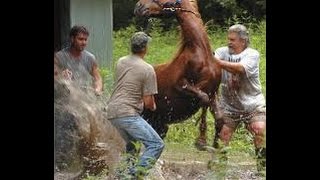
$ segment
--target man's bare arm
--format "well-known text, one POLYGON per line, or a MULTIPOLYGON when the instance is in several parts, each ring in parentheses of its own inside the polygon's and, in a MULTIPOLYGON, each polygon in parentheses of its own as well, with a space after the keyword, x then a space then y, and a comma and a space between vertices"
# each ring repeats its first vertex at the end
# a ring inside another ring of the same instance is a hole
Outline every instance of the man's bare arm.
POLYGON ((156 106, 155 102, 154 97, 153 95, 145 95, 147 96, 143 96, 144 107, 151 110, 152 111, 156 110, 156 106))
POLYGON ((217 61, 220 66, 227 71, 231 73, 237 74, 241 74, 245 73, 245 70, 242 64, 240 63, 232 62, 224 61, 220 59, 216 58, 217 61))
POLYGON ((96 93, 101 93, 103 88, 103 86, 102 79, 100 74, 99 69, 96 63, 93 65, 92 74, 94 81, 93 86, 94 84, 94 89, 96 93))

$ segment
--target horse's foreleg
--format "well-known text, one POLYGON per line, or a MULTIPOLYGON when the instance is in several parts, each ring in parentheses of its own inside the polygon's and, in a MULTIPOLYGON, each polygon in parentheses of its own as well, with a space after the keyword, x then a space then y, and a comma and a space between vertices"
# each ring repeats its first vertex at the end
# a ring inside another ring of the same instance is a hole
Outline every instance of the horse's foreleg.
POLYGON ((197 139, 195 143, 196 148, 199 150, 205 150, 205 146, 207 145, 206 138, 207 125, 206 121, 207 109, 209 107, 205 106, 207 107, 203 107, 202 110, 200 118, 200 122, 199 129, 200 133, 198 138, 197 139))
POLYGON ((211 102, 210 110, 214 117, 215 121, 214 126, 215 124, 215 133, 213 143, 213 147, 215 148, 219 148, 219 144, 218 142, 219 138, 219 134, 222 128, 223 124, 223 114, 221 110, 218 105, 217 95, 215 94, 214 98, 211 102))
POLYGON ((178 91, 183 92, 183 93, 191 96, 198 97, 201 101, 203 104, 207 105, 211 102, 210 101, 208 94, 202 91, 200 88, 199 84, 195 85, 191 85, 186 78, 182 78, 175 87, 178 91))

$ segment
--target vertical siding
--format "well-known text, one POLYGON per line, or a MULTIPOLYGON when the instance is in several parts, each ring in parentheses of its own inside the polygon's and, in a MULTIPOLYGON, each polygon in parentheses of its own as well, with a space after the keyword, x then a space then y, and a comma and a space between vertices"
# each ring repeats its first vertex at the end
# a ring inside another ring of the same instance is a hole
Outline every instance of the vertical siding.
POLYGON ((112 0, 70 0, 71 27, 76 24, 80 24, 84 25, 89 29, 90 33, 87 49, 95 54, 96 57, 100 66, 105 66, 110 67, 112 62, 112 32, 113 28, 112 5, 112 0))
POLYGON ((55 0, 54 3, 54 51, 57 51, 67 46, 68 44, 69 35, 70 27, 70 0, 55 0))

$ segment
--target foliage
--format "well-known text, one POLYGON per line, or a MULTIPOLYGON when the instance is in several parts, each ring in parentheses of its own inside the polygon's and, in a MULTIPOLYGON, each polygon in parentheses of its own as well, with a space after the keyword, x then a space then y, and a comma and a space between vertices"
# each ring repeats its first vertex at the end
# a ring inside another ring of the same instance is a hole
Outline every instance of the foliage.
POLYGON ((235 21, 241 21, 242 23, 255 22, 259 22, 265 18, 266 13, 266 9, 265 0, 208 0, 204 1, 198 1, 200 10, 204 21, 214 20, 213 21, 223 27, 228 26, 235 23, 235 21))
POLYGON ((113 82, 113 71, 107 68, 101 68, 100 70, 101 78, 102 76, 103 88, 104 93, 108 98, 111 94, 113 84, 109 83, 109 82, 113 82))
MULTIPOLYGON (((210 21, 214 21, 214 24, 220 27, 225 27, 237 21, 244 23, 253 22, 259 22, 266 18, 266 0, 202 0, 198 0, 199 10, 203 18, 204 22, 210 21)), ((148 21, 146 18, 136 17, 134 16, 133 11, 137 0, 118 0, 113 2, 113 14, 114 22, 113 26, 116 31, 124 27, 126 27, 130 24, 135 23, 137 29, 148 29, 148 21)), ((176 20, 173 20, 169 18, 161 18, 161 27, 166 30, 174 29, 177 24, 176 20)))
POLYGON ((115 0, 112 2, 113 6, 113 18, 114 18, 113 22, 113 27, 115 30, 119 30, 121 28, 128 26, 128 24, 129 24, 133 23, 133 19, 134 15, 133 11, 135 6, 135 3, 138 1, 136 0, 115 0))
POLYGON ((113 60, 114 63, 112 68, 114 68, 114 66, 116 62, 120 57, 125 55, 129 53, 130 51, 129 42, 130 44, 130 37, 131 37, 133 33, 137 31, 136 27, 132 25, 129 26, 125 28, 123 28, 118 31, 114 31, 113 34, 113 60))

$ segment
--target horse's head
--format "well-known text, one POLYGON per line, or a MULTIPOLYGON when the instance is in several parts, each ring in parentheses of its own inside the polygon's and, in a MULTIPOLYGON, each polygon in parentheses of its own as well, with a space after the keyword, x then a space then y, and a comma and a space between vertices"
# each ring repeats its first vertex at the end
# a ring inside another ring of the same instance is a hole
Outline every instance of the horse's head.
POLYGON ((171 14, 178 10, 179 9, 181 9, 182 0, 139 0, 136 4, 134 11, 134 14, 137 16, 156 16, 160 15, 171 14))

